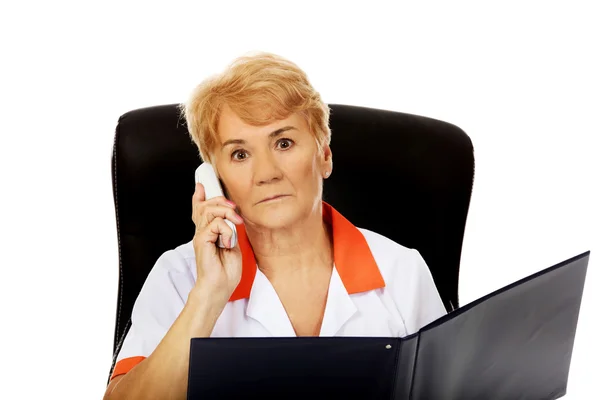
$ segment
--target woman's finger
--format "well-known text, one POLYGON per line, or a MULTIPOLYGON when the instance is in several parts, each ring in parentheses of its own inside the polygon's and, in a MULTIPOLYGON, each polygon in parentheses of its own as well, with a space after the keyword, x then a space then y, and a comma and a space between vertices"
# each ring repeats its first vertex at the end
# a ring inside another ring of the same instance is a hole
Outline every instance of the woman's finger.
POLYGON ((204 186, 200 183, 196 183, 195 187, 195 191, 192 198, 193 203, 198 204, 204 203, 216 205, 217 204, 227 206, 231 208, 236 208, 236 204, 223 196, 219 196, 209 199, 205 199, 205 191, 204 186))
POLYGON ((223 206, 217 205, 208 205, 203 208, 202 218, 204 221, 204 225, 208 225, 216 218, 220 218, 229 220, 235 224, 239 224, 243 223, 243 219, 231 208, 223 206))
POLYGON ((218 196, 213 198, 209 199, 204 202, 206 206, 213 205, 220 205, 229 207, 233 209, 237 207, 235 203, 223 196, 218 196))
POLYGON ((219 235, 221 235, 224 244, 229 248, 231 247, 231 240, 233 236, 233 231, 227 224, 223 218, 217 217, 208 225, 205 228, 200 235, 201 241, 205 243, 209 243, 213 244, 217 242, 219 235))
MULTIPOLYGON (((209 219, 201 217, 205 214, 205 210, 207 207, 216 206, 225 207, 234 211, 237 205, 223 196, 219 196, 205 201, 204 199, 205 193, 203 185, 200 183, 196 183, 195 190, 192 199, 192 219, 195 224, 205 226, 216 216, 222 216, 221 213, 212 213, 209 219), (202 220, 205 220, 204 224, 201 224, 202 220)), ((239 221, 239 218, 230 213, 226 215, 224 214, 226 218, 232 217, 232 221, 239 221)))
POLYGON ((195 191, 192 199, 193 203, 203 202, 205 199, 205 193, 204 186, 200 183, 196 183, 195 187, 195 191))

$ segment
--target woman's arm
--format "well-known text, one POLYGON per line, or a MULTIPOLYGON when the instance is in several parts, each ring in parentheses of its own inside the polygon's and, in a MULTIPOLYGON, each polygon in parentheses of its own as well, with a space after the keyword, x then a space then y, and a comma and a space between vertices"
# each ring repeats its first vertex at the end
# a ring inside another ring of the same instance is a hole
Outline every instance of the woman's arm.
POLYGON ((136 334, 142 338, 136 340, 136 335, 132 335, 132 343, 137 344, 136 351, 147 352, 158 332, 166 332, 151 354, 118 380, 110 383, 104 396, 104 400, 167 399, 185 399, 187 395, 187 382, 189 363, 190 342, 193 337, 210 337, 215 325, 241 278, 242 262, 241 250, 238 245, 230 249, 220 249, 215 244, 220 234, 228 245, 234 232, 225 222, 226 218, 239 224, 243 223, 243 219, 235 213, 235 205, 222 196, 206 200, 202 184, 197 183, 192 200, 192 219, 196 226, 193 244, 197 276, 195 284, 189 293, 187 300, 178 314, 174 313, 174 308, 168 304, 169 295, 173 297, 173 286, 169 286, 169 272, 172 268, 168 259, 175 258, 176 252, 167 252, 159 260, 149 275, 140 293, 132 314, 132 325, 139 324, 136 334), (169 322, 176 315, 174 323, 169 322))
POLYGON ((127 373, 113 378, 105 393, 104 400, 116 400, 125 399, 130 400, 143 399, 147 400, 158 399, 185 399, 187 395, 187 389, 190 343, 192 337, 209 337, 225 305, 220 301, 210 300, 221 296, 211 296, 211 291, 194 288, 190 293, 187 301, 182 311, 152 354, 137 365, 127 373))

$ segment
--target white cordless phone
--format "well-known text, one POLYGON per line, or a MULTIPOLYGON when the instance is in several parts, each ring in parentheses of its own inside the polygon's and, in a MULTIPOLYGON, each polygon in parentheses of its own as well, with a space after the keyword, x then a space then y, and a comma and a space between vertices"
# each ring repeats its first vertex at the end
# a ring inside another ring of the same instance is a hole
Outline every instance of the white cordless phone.
MULTIPOLYGON (((195 178, 196 183, 200 183, 204 186, 205 194, 205 200, 224 195, 221 185, 211 164, 204 162, 196 169, 195 178)), ((235 224, 225 218, 225 221, 232 230, 233 234, 231 240, 231 248, 235 247, 237 243, 237 233, 235 224)), ((218 247, 223 248, 227 248, 223 242, 220 234, 217 243, 218 247)))

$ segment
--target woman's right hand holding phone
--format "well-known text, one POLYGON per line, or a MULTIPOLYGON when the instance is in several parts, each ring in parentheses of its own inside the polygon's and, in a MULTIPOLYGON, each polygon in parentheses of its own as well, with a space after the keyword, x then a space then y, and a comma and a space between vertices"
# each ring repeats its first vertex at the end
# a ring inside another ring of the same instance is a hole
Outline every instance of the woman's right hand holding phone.
POLYGON ((243 223, 243 219, 235 211, 236 205, 223 196, 216 197, 206 200, 204 188, 201 183, 197 183, 192 200, 192 219, 196 227, 193 243, 195 253, 197 273, 197 280, 194 290, 199 291, 209 298, 225 305, 240 281, 242 270, 242 255, 238 244, 232 248, 221 248, 216 245, 220 234, 225 245, 229 247, 233 233, 232 229, 226 223, 225 218, 237 225, 243 223))

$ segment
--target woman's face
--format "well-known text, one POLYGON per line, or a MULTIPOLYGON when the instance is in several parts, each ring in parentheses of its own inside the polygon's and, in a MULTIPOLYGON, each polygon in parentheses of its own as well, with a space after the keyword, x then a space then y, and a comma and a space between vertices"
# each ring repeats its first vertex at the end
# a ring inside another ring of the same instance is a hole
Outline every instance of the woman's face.
POLYGON ((320 154, 315 139, 310 132, 307 123, 301 115, 293 114, 283 120, 275 121, 265 126, 253 126, 245 123, 227 106, 223 107, 218 126, 219 142, 215 150, 215 166, 226 189, 228 198, 236 204, 247 225, 270 229, 276 229, 288 226, 307 217, 314 212, 319 212, 322 195, 322 181, 325 171, 332 171, 332 160, 330 147, 326 145, 320 154))

